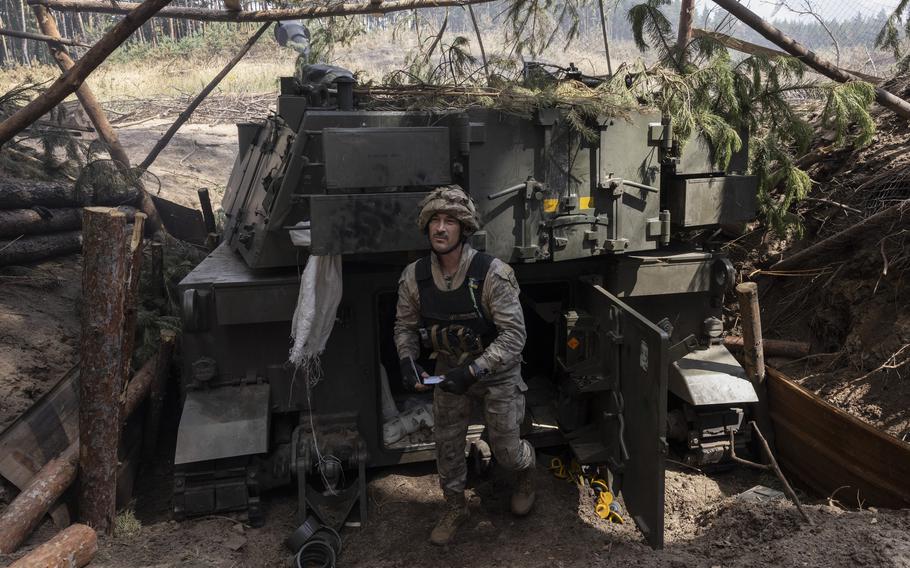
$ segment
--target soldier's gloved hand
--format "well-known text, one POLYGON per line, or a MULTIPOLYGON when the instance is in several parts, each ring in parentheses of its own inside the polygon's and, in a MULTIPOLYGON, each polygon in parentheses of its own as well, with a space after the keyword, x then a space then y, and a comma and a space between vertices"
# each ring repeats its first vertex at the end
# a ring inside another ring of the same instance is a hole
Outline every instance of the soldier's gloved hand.
POLYGON ((478 381, 478 377, 473 373, 471 368, 473 362, 447 371, 444 376, 446 378, 438 385, 442 390, 454 394, 465 394, 471 386, 478 381))
POLYGON ((402 358, 400 361, 400 368, 403 385, 405 389, 413 391, 425 390, 426 386, 422 382, 421 378, 429 376, 420 365, 408 358, 402 358))

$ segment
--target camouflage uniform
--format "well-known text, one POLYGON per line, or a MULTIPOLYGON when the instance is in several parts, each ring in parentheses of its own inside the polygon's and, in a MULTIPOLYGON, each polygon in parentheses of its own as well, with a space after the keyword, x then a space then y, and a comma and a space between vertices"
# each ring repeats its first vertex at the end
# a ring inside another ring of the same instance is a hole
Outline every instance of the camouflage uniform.
MULTIPOLYGON (((435 434, 440 483, 445 494, 464 492, 466 476, 465 449, 467 431, 473 402, 482 402, 486 426, 492 450, 497 462, 507 469, 517 471, 528 469, 534 464, 534 450, 528 442, 520 438, 519 429, 524 417, 525 401, 523 393, 527 388, 521 376, 521 354, 526 338, 523 315, 519 301, 519 289, 512 267, 495 258, 486 275, 481 293, 481 305, 497 330, 497 336, 474 361, 479 368, 489 371, 481 380, 471 386, 466 395, 453 394, 437 388, 434 394, 435 434)), ((399 281, 399 292, 394 337, 399 357, 417 359, 420 352, 419 328, 421 324, 420 298, 415 273, 415 262, 405 268, 399 281)), ((477 251, 464 243, 459 266, 451 280, 444 279, 436 254, 430 254, 433 283, 440 290, 457 290, 464 282, 469 266, 477 251)), ((460 364, 447 355, 437 351, 436 374, 442 374, 460 364)))

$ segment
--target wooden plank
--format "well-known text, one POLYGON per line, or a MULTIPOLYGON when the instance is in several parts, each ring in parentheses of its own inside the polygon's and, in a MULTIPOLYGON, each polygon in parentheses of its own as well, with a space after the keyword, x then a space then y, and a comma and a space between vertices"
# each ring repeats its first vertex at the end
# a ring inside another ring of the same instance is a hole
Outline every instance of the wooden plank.
POLYGON ((806 485, 824 496, 835 494, 836 500, 854 505, 900 508, 910 508, 910 445, 881 431, 819 398, 778 371, 768 367, 767 382, 771 416, 775 431, 777 453, 783 468, 806 485))

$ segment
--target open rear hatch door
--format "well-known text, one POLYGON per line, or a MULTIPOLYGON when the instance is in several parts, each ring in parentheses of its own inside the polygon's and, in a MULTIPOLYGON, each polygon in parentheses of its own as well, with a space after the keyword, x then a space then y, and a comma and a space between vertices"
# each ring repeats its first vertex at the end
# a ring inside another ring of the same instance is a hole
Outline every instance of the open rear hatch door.
POLYGON ((664 540, 664 521, 667 391, 669 356, 669 337, 666 332, 598 285, 583 283, 578 305, 594 317, 597 340, 597 357, 606 388, 596 394, 593 417, 606 464, 613 474, 613 488, 621 493, 629 516, 633 519, 652 548, 662 548, 664 540))

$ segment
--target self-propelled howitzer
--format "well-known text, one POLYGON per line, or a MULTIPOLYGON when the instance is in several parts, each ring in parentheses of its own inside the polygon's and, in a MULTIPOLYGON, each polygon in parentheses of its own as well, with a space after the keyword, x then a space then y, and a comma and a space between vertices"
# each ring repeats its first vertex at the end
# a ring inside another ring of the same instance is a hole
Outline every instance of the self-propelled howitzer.
MULTIPOLYGON (((694 464, 717 464, 728 454, 731 430, 743 444, 740 428, 757 395, 739 365, 721 344, 723 295, 735 278, 729 261, 711 245, 711 229, 748 221, 755 213, 755 180, 744 175, 745 149, 734 156, 726 170, 716 168, 709 143, 696 136, 681 148, 671 121, 652 109, 636 108, 592 121, 587 132, 577 131, 564 108, 538 108, 517 115, 480 104, 390 108, 357 89, 353 74, 337 67, 313 64, 282 80, 277 113, 259 122, 239 124, 239 151, 223 201, 225 220, 222 244, 181 283, 184 324, 184 404, 176 453, 175 505, 179 515, 244 509, 257 521, 261 490, 297 481, 302 523, 309 508, 323 523, 340 527, 359 500, 361 520, 366 518, 365 476, 366 467, 434 459, 431 429, 407 428, 404 416, 428 405, 429 395, 407 392, 399 386, 398 358, 392 340, 398 278, 406 264, 428 253, 428 242, 415 223, 419 201, 438 185, 458 184, 474 198, 484 224, 469 244, 511 264, 518 278, 528 335, 522 372, 528 385, 525 431, 536 447, 567 444, 580 464, 600 468, 652 547, 663 544, 664 462, 669 451, 694 464), (319 368, 322 379, 316 383, 287 363, 291 324, 300 291, 300 274, 310 255, 341 258, 343 293, 319 368)), ((466 448, 478 465, 489 464, 490 454, 479 422, 469 430, 466 448)), ((416 421, 415 426, 430 426, 432 414, 416 421)), ((419 363, 432 369, 426 352, 419 363)))

